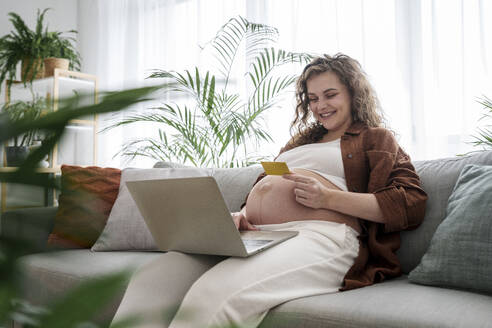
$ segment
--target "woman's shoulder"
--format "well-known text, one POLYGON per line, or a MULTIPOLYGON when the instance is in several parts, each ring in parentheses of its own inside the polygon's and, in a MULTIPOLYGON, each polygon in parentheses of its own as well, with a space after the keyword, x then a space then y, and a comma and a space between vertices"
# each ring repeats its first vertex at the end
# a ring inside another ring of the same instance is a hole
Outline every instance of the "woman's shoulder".
POLYGON ((372 137, 389 138, 395 138, 395 133, 391 130, 385 127, 379 126, 375 127, 371 127, 366 125, 365 133, 372 137))
POLYGON ((386 127, 380 126, 371 126, 363 122, 358 121, 353 123, 347 130, 346 133, 354 135, 357 135, 361 134, 365 136, 378 137, 390 138, 394 137, 394 132, 386 127))
POLYGON ((391 152, 396 153, 400 147, 396 139, 395 134, 392 130, 384 127, 372 127, 366 126, 361 133, 364 139, 364 143, 368 149, 387 151, 391 152))

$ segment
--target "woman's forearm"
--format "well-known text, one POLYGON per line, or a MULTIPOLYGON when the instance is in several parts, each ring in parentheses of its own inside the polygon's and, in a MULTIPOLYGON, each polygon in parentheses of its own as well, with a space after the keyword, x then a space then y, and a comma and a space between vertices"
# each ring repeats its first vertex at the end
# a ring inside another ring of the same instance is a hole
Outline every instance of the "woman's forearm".
POLYGON ((370 193, 358 193, 335 190, 328 190, 326 200, 326 208, 356 217, 380 223, 385 223, 384 217, 375 195, 370 193))

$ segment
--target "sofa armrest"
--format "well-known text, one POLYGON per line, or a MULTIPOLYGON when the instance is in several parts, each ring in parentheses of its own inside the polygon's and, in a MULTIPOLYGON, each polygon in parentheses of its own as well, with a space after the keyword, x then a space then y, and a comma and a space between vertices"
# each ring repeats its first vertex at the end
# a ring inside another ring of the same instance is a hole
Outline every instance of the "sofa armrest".
POLYGON ((26 208, 7 211, 0 215, 0 235, 3 237, 11 238, 28 241, 36 250, 41 251, 46 250, 48 237, 53 228, 55 217, 58 207, 40 207, 36 208, 26 208))

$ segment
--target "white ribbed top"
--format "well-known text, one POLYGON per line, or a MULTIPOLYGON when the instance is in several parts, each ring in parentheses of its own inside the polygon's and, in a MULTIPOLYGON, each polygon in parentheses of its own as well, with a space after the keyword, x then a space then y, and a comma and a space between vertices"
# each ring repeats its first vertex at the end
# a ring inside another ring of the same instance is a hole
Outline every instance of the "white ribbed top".
POLYGON ((279 155, 276 161, 282 162, 286 162, 290 169, 300 168, 312 171, 324 177, 344 191, 347 191, 347 189, 341 152, 340 139, 337 139, 329 142, 308 144, 296 147, 279 155))

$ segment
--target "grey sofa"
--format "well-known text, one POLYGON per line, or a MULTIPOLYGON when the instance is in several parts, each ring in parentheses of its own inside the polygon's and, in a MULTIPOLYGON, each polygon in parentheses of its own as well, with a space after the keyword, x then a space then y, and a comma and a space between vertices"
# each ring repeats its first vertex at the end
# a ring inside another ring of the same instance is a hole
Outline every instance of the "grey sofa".
MULTIPOLYGON (((402 243, 398 253, 404 275, 400 277, 360 289, 334 294, 313 296, 289 301, 272 309, 260 327, 492 327, 492 295, 456 289, 420 285, 411 283, 407 280, 407 274, 417 266, 428 247, 435 230, 445 217, 447 200, 462 168, 467 164, 492 165, 492 152, 483 152, 470 156, 415 162, 416 168, 421 178, 423 186, 429 197, 424 222, 417 230, 402 232, 402 243)), ((96 277, 102 274, 124 269, 134 270, 154 258, 159 253, 134 251, 124 252, 92 252, 86 248, 53 252, 41 252, 23 257, 20 261, 22 272, 22 287, 25 298, 34 304, 46 304, 86 279, 96 277)), ((24 209, 4 213, 1 219, 1 233, 5 236, 13 236, 19 238, 35 236, 35 241, 41 250, 45 249, 46 240, 53 224, 56 208, 43 208, 41 209, 24 209)), ((126 286, 122 286, 120 293, 116 296, 114 302, 101 312, 98 321, 106 323, 112 318, 123 295, 126 286)))

